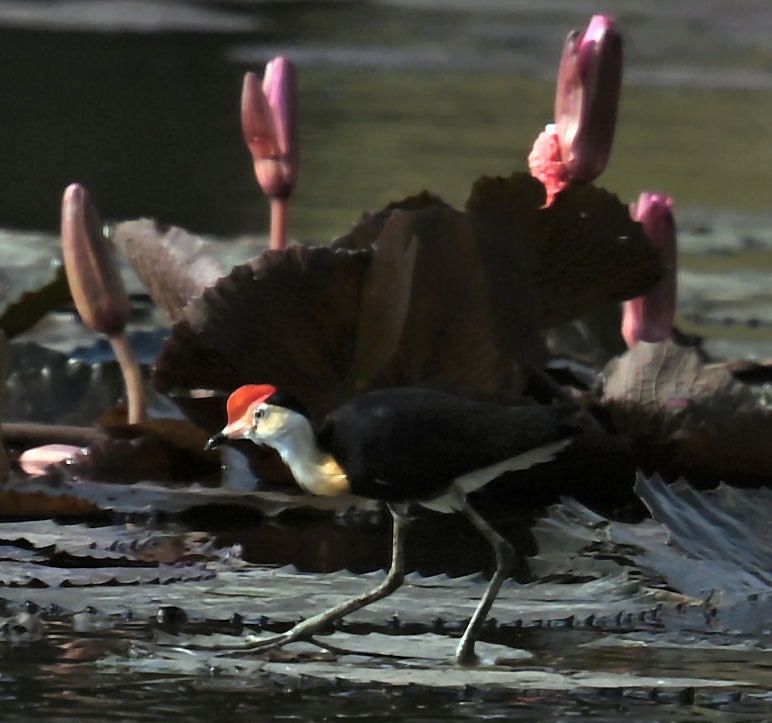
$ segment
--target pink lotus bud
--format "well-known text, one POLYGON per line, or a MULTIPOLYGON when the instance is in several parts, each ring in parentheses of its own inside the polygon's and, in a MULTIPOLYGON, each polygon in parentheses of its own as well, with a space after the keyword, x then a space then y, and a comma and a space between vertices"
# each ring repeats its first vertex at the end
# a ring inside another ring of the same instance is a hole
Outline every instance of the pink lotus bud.
POLYGON ((545 187, 547 194, 545 206, 550 206, 553 202, 556 195, 570 184, 571 178, 561 159, 555 124, 548 124, 545 129, 537 138, 529 155, 528 160, 531 175, 539 180, 545 187))
POLYGON ((103 235, 101 222, 85 188, 76 182, 66 188, 62 198, 61 224, 64 264, 72 299, 85 324, 93 330, 107 335, 122 371, 127 390, 130 424, 136 424, 146 416, 142 375, 125 331, 131 308, 113 252, 112 246, 103 235))
POLYGON ((49 444, 25 450, 19 457, 18 461, 21 468, 25 473, 31 476, 42 476, 48 473, 54 465, 66 463, 82 452, 82 447, 64 444, 49 444))
POLYGON ((615 27, 613 18, 605 15, 594 15, 584 33, 574 30, 567 37, 558 74, 555 104, 555 118, 562 160, 574 181, 590 182, 600 175, 608 163, 615 130, 622 73, 622 39, 615 27))
POLYGON ((656 342, 669 338, 672 330, 676 305, 677 289, 677 235, 674 217, 672 212, 673 199, 667 195, 643 192, 636 203, 630 205, 630 214, 633 219, 641 223, 645 233, 652 245, 660 254, 666 275, 647 293, 623 303, 622 335, 630 349, 639 341, 656 342))
POLYGON ((104 237, 100 220, 90 200, 87 190, 79 184, 70 184, 63 194, 61 214, 61 229, 65 269, 73 301, 85 324, 95 331, 111 335, 121 332, 125 327, 130 311, 130 304, 109 242, 104 237))
POLYGON ((253 72, 248 72, 244 78, 241 107, 242 127, 246 143, 253 157, 256 176, 265 193, 271 197, 288 198, 296 181, 299 163, 298 154, 298 134, 296 76, 294 64, 284 57, 277 57, 266 65, 262 86, 253 72))

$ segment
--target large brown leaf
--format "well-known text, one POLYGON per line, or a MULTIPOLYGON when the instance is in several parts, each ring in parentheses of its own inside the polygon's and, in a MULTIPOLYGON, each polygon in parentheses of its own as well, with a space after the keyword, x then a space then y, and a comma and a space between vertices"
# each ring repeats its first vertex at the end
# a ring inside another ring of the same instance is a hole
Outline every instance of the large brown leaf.
POLYGON ((365 212, 359 220, 349 232, 339 237, 332 242, 332 247, 353 250, 368 250, 380 236, 384 226, 391 217, 395 211, 417 211, 433 207, 442 207, 446 205, 442 199, 426 190, 420 193, 398 201, 390 203, 378 212, 365 212))
POLYGON ((528 174, 514 174, 508 178, 480 178, 474 185, 466 207, 477 233, 495 297, 496 309, 510 309, 510 322, 517 314, 532 313, 535 326, 541 329, 569 320, 609 302, 618 301, 638 295, 655 283, 662 274, 661 263, 645 236, 640 225, 630 219, 627 207, 612 194, 588 184, 574 185, 562 192, 550 207, 543 209, 544 187, 528 174), (513 296, 518 302, 513 308, 513 296))
MULTIPOLYGON (((183 320, 175 324, 155 367, 153 383, 160 392, 185 394, 192 389, 216 390, 226 394, 244 383, 272 383, 302 400, 314 417, 322 415, 349 394, 360 299, 362 275, 370 254, 318 247, 291 246, 286 251, 268 251, 249 263, 237 266, 186 307, 183 320)), ((194 421, 203 421, 208 429, 223 422, 224 398, 203 398, 198 405, 210 411, 194 416, 194 421)))
MULTIPOLYGON (((625 207, 613 196, 588 186, 563 194, 554 208, 543 209, 544 187, 525 173, 505 179, 482 179, 475 184, 466 212, 456 211, 428 192, 404 199, 364 218, 330 249, 294 247, 287 251, 268 253, 234 270, 187 306, 156 366, 155 385, 161 391, 183 393, 198 388, 226 393, 244 383, 271 382, 302 399, 316 418, 353 393, 372 387, 408 384, 439 387, 460 393, 492 395, 519 389, 518 365, 540 359, 544 351, 538 330, 558 320, 570 318, 592 307, 637 293, 659 277, 659 262, 625 207)), ((210 398, 185 401, 209 412, 197 420, 215 416, 222 422, 222 399, 210 398)))
POLYGON ((47 259, 24 268, 22 272, 11 265, 0 271, 0 329, 8 340, 20 334, 35 324, 49 312, 71 300, 63 266, 53 264, 47 259), (28 288, 31 281, 35 286, 28 288))
MULTIPOLYGON (((365 274, 361 310, 358 322, 355 371, 357 390, 375 386, 422 385, 434 386, 459 393, 486 394, 499 393, 512 385, 513 362, 497 337, 488 280, 479 256, 477 241, 467 216, 443 204, 433 204, 419 210, 394 212, 385 222, 373 247, 373 258, 365 274)), ((529 337, 533 327, 526 327, 519 336, 516 348, 523 352, 536 339, 529 337)))

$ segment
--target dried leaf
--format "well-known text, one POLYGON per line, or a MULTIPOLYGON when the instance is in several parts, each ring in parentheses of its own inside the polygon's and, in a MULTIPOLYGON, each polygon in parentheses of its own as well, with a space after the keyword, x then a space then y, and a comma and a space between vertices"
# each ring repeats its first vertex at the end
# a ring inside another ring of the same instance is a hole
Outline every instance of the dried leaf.
POLYGON ((701 413, 719 417, 728 413, 756 408, 756 397, 747 386, 735 380, 730 371, 722 365, 706 365, 700 352, 696 348, 683 346, 669 340, 656 343, 640 342, 630 350, 607 365, 604 374, 605 378, 602 402, 629 402, 645 407, 675 413, 700 405, 701 413))
POLYGON ((205 289, 227 272, 218 260, 208 253, 207 242, 177 227, 172 227, 162 232, 150 218, 118 223, 113 232, 113 240, 126 256, 145 285, 154 301, 165 310, 171 320, 176 321, 182 318, 182 311, 190 300, 201 295, 205 289))
POLYGON ((637 447, 639 465, 671 475, 683 475, 695 483, 706 484, 723 480, 750 485, 767 484, 772 470, 772 448, 767 441, 772 431, 772 412, 761 407, 753 389, 737 381, 725 365, 706 365, 697 349, 666 341, 655 343, 640 342, 625 354, 609 363, 605 371, 606 379, 601 403, 617 429, 630 435, 637 447))

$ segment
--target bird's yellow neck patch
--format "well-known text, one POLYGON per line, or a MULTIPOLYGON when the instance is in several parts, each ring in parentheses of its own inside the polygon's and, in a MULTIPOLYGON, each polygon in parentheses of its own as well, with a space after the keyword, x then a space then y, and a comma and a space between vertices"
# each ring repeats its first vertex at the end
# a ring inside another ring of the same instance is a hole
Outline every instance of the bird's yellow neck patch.
POLYGON ((284 462, 289 468, 298 484, 307 491, 315 495, 332 496, 350 493, 350 483, 345 473, 333 457, 319 449, 311 424, 306 417, 291 410, 266 405, 267 413, 249 435, 252 440, 259 444, 266 444, 276 449, 284 462))

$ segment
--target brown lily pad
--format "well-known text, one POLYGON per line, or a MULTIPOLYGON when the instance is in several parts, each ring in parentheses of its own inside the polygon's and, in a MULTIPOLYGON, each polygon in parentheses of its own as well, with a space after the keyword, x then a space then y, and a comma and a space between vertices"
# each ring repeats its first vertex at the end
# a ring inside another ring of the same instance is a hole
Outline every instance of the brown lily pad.
POLYGON ((525 173, 505 179, 482 179, 475 184, 466 212, 456 211, 426 191, 366 217, 332 248, 291 247, 266 253, 232 270, 186 306, 158 360, 152 381, 156 389, 172 396, 191 419, 211 433, 224 424, 224 397, 241 384, 270 382, 302 400, 316 420, 356 392, 376 387, 399 385, 431 386, 473 396, 517 397, 522 387, 522 365, 542 361, 545 353, 539 330, 601 304, 641 292, 657 279, 662 269, 638 225, 631 221, 626 207, 610 194, 587 185, 562 196, 555 208, 543 209, 543 187, 525 173))
POLYGON ((372 258, 364 277, 354 373, 358 390, 374 387, 420 384, 468 394, 496 394, 513 386, 513 360, 506 351, 517 349, 521 356, 528 356, 533 347, 540 348, 532 327, 526 323, 520 326, 517 337, 505 346, 496 327, 497 310, 492 307, 488 279, 479 257, 474 231, 467 216, 444 205, 436 204, 420 210, 396 212, 384 223, 380 236, 372 248, 372 258))
POLYGON ((395 202, 391 202, 378 212, 365 212, 359 220, 349 232, 339 237, 332 242, 332 248, 342 248, 350 250, 368 250, 378 240, 386 223, 396 211, 418 211, 431 208, 448 207, 442 199, 428 191, 424 190, 420 193, 395 202))
POLYGON ((186 307, 183 320, 175 324, 154 370, 153 383, 159 391, 189 397, 187 391, 193 389, 220 390, 223 396, 180 400, 186 411, 206 429, 211 430, 223 422, 224 396, 239 385, 250 382, 271 382, 301 399, 313 415, 322 415, 350 394, 349 382, 353 359, 362 277, 369 253, 293 246, 284 251, 268 251, 251 262, 236 267, 186 307))
POLYGON ((500 295, 502 305, 511 295, 511 270, 520 269, 520 283, 531 296, 521 293, 521 302, 527 303, 537 328, 544 328, 573 319, 582 314, 605 304, 639 295, 656 282, 662 274, 661 263, 639 224, 631 220, 627 207, 613 194, 588 184, 576 184, 559 194, 552 206, 543 209, 544 187, 529 175, 516 173, 508 178, 481 178, 474 184, 466 209, 471 217, 481 244, 481 254, 487 265, 495 294, 500 295))

